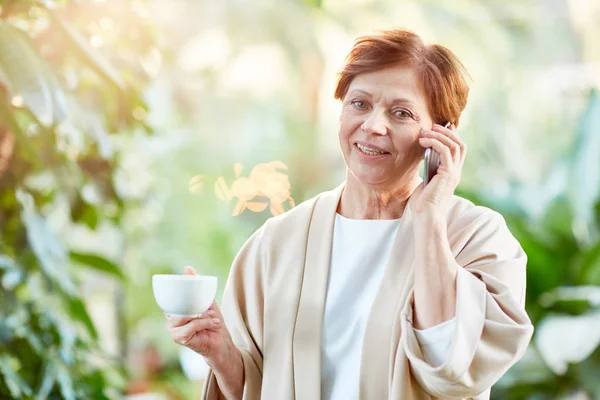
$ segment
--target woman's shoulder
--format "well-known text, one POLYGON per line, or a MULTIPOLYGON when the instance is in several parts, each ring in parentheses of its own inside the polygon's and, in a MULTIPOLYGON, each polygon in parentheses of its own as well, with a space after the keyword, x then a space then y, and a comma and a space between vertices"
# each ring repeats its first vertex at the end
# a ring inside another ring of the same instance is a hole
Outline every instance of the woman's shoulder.
POLYGON ((483 227, 487 227, 495 230, 502 229, 509 231, 503 216, 499 212, 488 207, 477 205, 470 200, 454 195, 447 214, 448 228, 454 230, 476 229, 478 230, 483 227))
POLYGON ((474 204, 472 201, 455 195, 449 208, 447 218, 448 236, 451 242, 464 245, 474 245, 481 246, 487 244, 501 244, 507 248, 511 248, 520 249, 520 245, 508 227, 504 218, 499 212, 487 207, 474 204))
POLYGON ((447 214, 448 225, 460 224, 467 225, 478 223, 504 223, 504 217, 499 212, 487 207, 474 204, 472 201, 454 194, 447 214))

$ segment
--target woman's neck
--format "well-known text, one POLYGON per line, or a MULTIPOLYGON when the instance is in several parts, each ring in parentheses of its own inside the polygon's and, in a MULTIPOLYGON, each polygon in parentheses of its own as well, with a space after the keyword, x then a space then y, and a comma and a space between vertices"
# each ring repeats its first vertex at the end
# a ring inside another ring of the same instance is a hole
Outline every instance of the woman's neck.
POLYGON ((397 219, 402 217, 409 198, 421 180, 418 176, 408 177, 406 182, 401 181, 392 187, 377 187, 365 184, 359 181, 348 171, 346 182, 337 210, 339 214, 347 218, 354 219, 397 219))

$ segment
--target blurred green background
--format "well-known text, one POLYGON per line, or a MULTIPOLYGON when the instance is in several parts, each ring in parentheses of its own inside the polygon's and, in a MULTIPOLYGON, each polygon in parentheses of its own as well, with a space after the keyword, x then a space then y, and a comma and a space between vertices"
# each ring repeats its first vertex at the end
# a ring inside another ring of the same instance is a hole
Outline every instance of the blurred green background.
POLYGON ((380 28, 398 26, 414 30, 428 42, 437 42, 450 48, 463 60, 473 79, 471 95, 458 132, 470 147, 458 194, 500 211, 529 255, 527 309, 537 329, 526 356, 492 390, 493 399, 600 399, 600 2, 593 0, 452 1, 332 0, 204 0, 2 1, 0 12, 0 398, 73 399, 194 399, 201 394, 202 358, 172 343, 151 292, 152 273, 181 273, 187 264, 201 273, 218 275, 221 294, 232 259, 247 237, 269 217, 343 181, 345 168, 337 143, 338 103, 332 98, 335 76, 355 36, 380 28), (277 184, 271 197, 250 200, 246 178, 266 169, 277 184))

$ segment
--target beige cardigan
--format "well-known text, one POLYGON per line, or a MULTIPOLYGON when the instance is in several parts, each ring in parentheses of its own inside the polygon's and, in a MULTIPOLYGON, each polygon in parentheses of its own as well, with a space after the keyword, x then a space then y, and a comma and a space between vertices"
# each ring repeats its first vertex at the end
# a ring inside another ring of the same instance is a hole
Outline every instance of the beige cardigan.
MULTIPOLYGON (((364 336, 360 380, 359 398, 365 400, 400 399, 464 398, 489 399, 491 386, 523 355, 534 331, 524 308, 526 255, 508 229, 501 214, 477 205, 455 195, 447 215, 449 240, 453 254, 461 267, 457 276, 456 323, 450 356, 445 364, 434 368, 425 362, 412 327, 412 295, 414 260, 414 243, 410 206, 406 207, 382 282, 374 301, 364 336)), ((319 400, 321 374, 320 357, 321 335, 335 215, 344 184, 306 201, 284 214, 270 219, 247 241, 235 259, 227 282, 221 306, 226 324, 242 353, 245 373, 244 399, 288 399, 319 400)), ((217 379, 211 370, 205 382, 203 399, 219 399, 217 379)))

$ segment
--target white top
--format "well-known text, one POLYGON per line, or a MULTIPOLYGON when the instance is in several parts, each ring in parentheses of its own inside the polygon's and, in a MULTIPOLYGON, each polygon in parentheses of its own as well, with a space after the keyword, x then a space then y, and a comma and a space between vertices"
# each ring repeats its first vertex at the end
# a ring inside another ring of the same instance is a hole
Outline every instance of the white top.
MULTIPOLYGON (((352 220, 336 214, 333 239, 330 269, 325 308, 321 349, 321 398, 325 400, 357 399, 359 391, 359 379, 363 338, 368 315, 382 279, 401 219, 389 220, 352 220)), ((428 329, 415 331, 426 361, 435 366, 441 365, 449 353, 454 323, 453 319, 428 329)))

